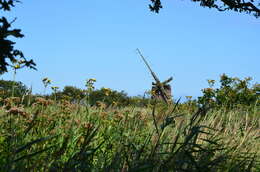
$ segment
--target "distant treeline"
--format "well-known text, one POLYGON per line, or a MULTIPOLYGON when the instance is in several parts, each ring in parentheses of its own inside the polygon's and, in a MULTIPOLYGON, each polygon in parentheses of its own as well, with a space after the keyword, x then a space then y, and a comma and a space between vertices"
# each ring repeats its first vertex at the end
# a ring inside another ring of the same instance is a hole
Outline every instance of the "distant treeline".
MULTIPOLYGON (((74 86, 65 86, 61 92, 57 88, 53 87, 53 93, 46 95, 32 94, 31 90, 26 87, 22 82, 12 81, 0 80, 0 97, 2 104, 4 101, 4 99, 11 97, 17 97, 21 98, 24 103, 29 105, 37 97, 41 97, 59 102, 60 101, 68 101, 72 103, 78 103, 83 105, 87 104, 93 106, 101 103, 107 106, 138 106, 143 107, 148 105, 154 102, 151 98, 151 93, 147 92, 142 96, 128 96, 126 92, 122 91, 118 91, 107 88, 95 89, 90 90, 88 89, 81 89, 74 86)), ((224 106, 229 108, 233 108, 239 106, 259 106, 260 92, 260 84, 252 84, 250 83, 252 79, 250 77, 243 79, 229 77, 223 73, 220 78, 220 87, 215 89, 215 80, 208 80, 209 87, 202 90, 203 95, 193 100, 191 96, 186 96, 186 104, 201 105, 209 104, 215 107, 220 107, 224 106)))
POLYGON ((25 104, 27 104, 29 98, 31 103, 33 103, 36 97, 40 97, 57 101, 57 102, 62 101, 68 101, 72 103, 78 103, 83 105, 88 104, 92 106, 101 103, 101 102, 107 106, 113 106, 111 105, 122 106, 126 106, 130 105, 142 107, 148 105, 151 101, 150 97, 147 93, 145 96, 128 96, 126 92, 122 91, 118 91, 107 88, 96 89, 91 91, 86 90, 78 88, 74 86, 65 86, 61 92, 57 89, 50 94, 44 94, 46 95, 38 94, 32 94, 32 92, 26 85, 21 82, 4 80, 0 80, 0 97, 2 104, 5 99, 12 97, 18 97, 22 99, 25 104))

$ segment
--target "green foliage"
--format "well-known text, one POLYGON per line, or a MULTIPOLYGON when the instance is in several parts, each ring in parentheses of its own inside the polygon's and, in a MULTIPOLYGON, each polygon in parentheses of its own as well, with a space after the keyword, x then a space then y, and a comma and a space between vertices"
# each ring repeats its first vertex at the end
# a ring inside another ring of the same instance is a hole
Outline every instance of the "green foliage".
MULTIPOLYGON (((11 29, 11 25, 15 20, 11 22, 7 22, 9 21, 5 17, 1 17, 0 20, 0 74, 2 74, 8 71, 7 67, 10 66, 16 69, 24 67, 29 67, 33 69, 37 69, 35 67, 36 64, 31 60, 27 61, 23 54, 21 50, 14 49, 14 44, 16 43, 12 41, 11 42, 10 37, 21 38, 25 35, 21 34, 21 29, 11 29)), ((0 10, 9 11, 10 11, 12 6, 14 6, 14 2, 18 2, 20 1, 12 0, 7 0, 9 1, 4 0, 0 0, 0 10)))
POLYGON ((92 91, 89 95, 90 101, 89 103, 92 105, 95 105, 97 101, 101 101, 105 103, 107 105, 111 105, 115 104, 119 106, 125 106, 129 104, 129 98, 125 92, 123 91, 120 92, 106 88, 100 88, 102 89, 92 91))
POLYGON ((255 113, 234 110, 225 113, 225 109, 213 110, 207 113, 202 107, 194 113, 188 113, 180 119, 178 113, 170 111, 175 123, 169 122, 162 128, 154 127, 162 124, 157 118, 164 112, 155 108, 121 108, 117 107, 108 109, 94 107, 90 108, 68 103, 57 103, 50 105, 40 104, 45 100, 41 99, 33 106, 25 108, 13 106, 9 109, 0 106, 0 124, 1 128, 0 137, 0 171, 195 171, 254 171, 258 171, 260 167, 258 160, 260 155, 258 138, 259 118, 259 110, 255 109, 255 113))
MULTIPOLYGON (((4 104, 0 108, 0 171, 226 171, 258 171, 260 167, 259 159, 260 153, 256 148, 260 146, 258 141, 259 135, 259 109, 256 105, 252 110, 234 108, 227 111, 226 106, 219 108, 214 108, 210 110, 204 106, 197 108, 197 101, 193 100, 191 96, 186 97, 188 101, 180 105, 178 100, 176 104, 168 106, 160 103, 152 102, 150 98, 140 97, 130 97, 124 92, 114 91, 108 88, 94 89, 93 79, 87 85, 87 91, 67 85, 61 92, 54 88, 54 93, 50 96, 45 96, 48 100, 41 97, 31 96, 32 103, 27 103, 31 106, 24 106, 20 101, 14 103, 15 99, 5 98, 4 104), (84 101, 87 95, 88 103, 95 106, 82 106, 80 99, 84 101), (48 99, 53 97, 55 101, 48 99)), ((215 95, 225 96, 230 92, 234 92, 246 94, 243 90, 252 90, 259 94, 259 86, 248 87, 250 78, 243 80, 222 75, 220 89, 213 89, 215 81, 209 79, 210 90, 205 98, 204 102, 207 106, 206 100, 217 105, 215 95), (217 90, 213 95, 211 90, 217 90)), ((18 83, 20 90, 28 89, 21 83, 1 80, 3 91, 18 83)), ((222 98, 224 102, 230 100, 222 98)), ((246 96, 241 96, 243 101, 246 96)))
POLYGON ((243 79, 228 77, 227 75, 223 74, 220 78, 220 88, 213 88, 216 81, 212 80, 208 80, 209 85, 210 87, 202 90, 203 94, 204 95, 198 98, 198 103, 203 105, 209 103, 214 106, 224 106, 228 108, 232 108, 237 106, 238 105, 246 106, 255 105, 259 105, 259 95, 259 88, 260 90, 259 84, 256 84, 251 87, 250 86, 250 81, 253 79, 249 77, 244 79, 243 79))
POLYGON ((67 96, 72 97, 74 99, 80 100, 80 99, 84 98, 85 95, 84 94, 83 90, 80 89, 72 86, 65 86, 62 93, 67 96))
POLYGON ((152 102, 151 98, 148 97, 148 98, 140 96, 132 96, 134 97, 129 96, 123 91, 117 92, 119 91, 108 89, 110 88, 100 88, 102 89, 92 91, 89 96, 90 96, 90 103, 91 105, 95 105, 95 103, 100 101, 105 103, 108 106, 114 106, 125 107, 129 106, 138 107, 146 107, 152 102))
POLYGON ((27 87, 21 82, 13 81, 0 80, 0 97, 3 99, 14 96, 15 97, 22 97, 29 91, 27 87))
POLYGON ((123 107, 127 106, 146 107, 150 102, 151 104, 151 100, 152 99, 139 96, 135 96, 131 97, 127 95, 128 94, 123 91, 118 91, 107 88, 103 88, 94 90, 93 88, 85 90, 72 86, 65 86, 63 90, 61 91, 53 92, 50 96, 46 96, 52 99, 56 99, 58 101, 67 100, 74 103, 81 103, 81 104, 87 100, 87 103, 92 106, 97 104, 97 102, 101 102, 105 104, 107 106, 116 106, 123 107))
POLYGON ((16 2, 20 2, 17 0, 7 0, 9 1, 5 0, 0 0, 0 10, 3 9, 5 11, 10 11, 12 6, 13 7, 14 7, 14 3, 16 2))
MULTIPOLYGON (((260 4, 258 0, 250 0, 246 1, 234 0, 193 0, 193 2, 199 2, 202 7, 214 8, 218 10, 219 11, 224 11, 231 10, 242 13, 247 13, 252 14, 256 17, 259 17, 260 15, 260 4)), ((153 3, 149 5, 150 10, 155 12, 158 13, 162 7, 161 0, 149 0, 153 3)))
POLYGON ((129 105, 136 107, 147 107, 153 103, 154 101, 153 99, 152 101, 150 97, 140 96, 132 96, 134 97, 129 97, 129 105))
POLYGON ((74 102, 80 102, 80 100, 81 100, 85 97, 85 93, 84 90, 78 88, 73 86, 65 86, 63 90, 64 91, 56 92, 58 93, 54 93, 53 92, 52 97, 54 97, 54 94, 56 94, 57 100, 61 100, 63 99, 68 100, 74 102))

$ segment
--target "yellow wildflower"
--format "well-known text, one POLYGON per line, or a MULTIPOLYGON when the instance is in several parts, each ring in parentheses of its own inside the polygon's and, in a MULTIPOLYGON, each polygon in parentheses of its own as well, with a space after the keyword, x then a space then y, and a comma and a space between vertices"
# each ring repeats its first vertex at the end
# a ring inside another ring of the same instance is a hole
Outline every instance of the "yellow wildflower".
POLYGON ((22 67, 18 64, 17 64, 13 67, 16 69, 18 69, 22 67))

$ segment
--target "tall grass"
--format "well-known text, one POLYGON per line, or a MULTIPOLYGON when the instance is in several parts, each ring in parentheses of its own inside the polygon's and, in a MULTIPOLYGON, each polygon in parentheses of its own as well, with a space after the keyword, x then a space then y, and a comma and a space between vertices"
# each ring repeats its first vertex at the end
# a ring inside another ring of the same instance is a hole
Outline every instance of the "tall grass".
POLYGON ((67 102, 54 103, 43 99, 38 99, 36 103, 29 107, 24 108, 18 103, 7 104, 0 109, 0 171, 208 171, 260 171, 260 165, 260 144, 259 140, 260 136, 260 112, 257 106, 250 110, 239 109, 235 110, 198 108, 194 112, 194 108, 179 109, 177 108, 173 111, 159 105, 148 108, 142 108, 128 107, 124 108, 110 107, 87 107, 67 102), (10 119, 13 124, 10 126, 10 119))

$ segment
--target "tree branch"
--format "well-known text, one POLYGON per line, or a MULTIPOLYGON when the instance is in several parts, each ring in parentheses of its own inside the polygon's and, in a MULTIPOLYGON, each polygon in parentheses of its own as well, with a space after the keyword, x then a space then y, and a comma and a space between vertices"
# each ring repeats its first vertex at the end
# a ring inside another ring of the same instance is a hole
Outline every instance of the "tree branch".
MULTIPOLYGON (((260 17, 260 2, 255 2, 258 0, 248 0, 247 2, 244 0, 191 0, 194 2, 200 2, 200 5, 204 7, 212 8, 216 8, 218 11, 222 11, 231 10, 242 13, 243 12, 247 13, 251 13, 256 17, 260 17), (223 6, 220 6, 221 1, 223 4, 223 6)), ((149 6, 150 10, 154 12, 159 13, 159 12, 162 7, 161 0, 150 0, 151 2, 151 4, 149 6)))

